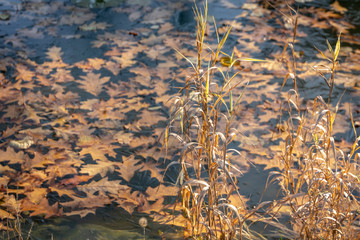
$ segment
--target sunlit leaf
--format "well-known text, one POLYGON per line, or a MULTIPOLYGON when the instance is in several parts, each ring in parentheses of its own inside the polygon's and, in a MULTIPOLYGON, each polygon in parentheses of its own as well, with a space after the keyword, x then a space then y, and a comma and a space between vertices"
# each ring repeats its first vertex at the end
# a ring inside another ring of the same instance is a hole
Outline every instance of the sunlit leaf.
POLYGON ((334 61, 336 61, 339 53, 340 51, 340 39, 341 33, 339 33, 338 38, 335 49, 334 56, 334 61))
POLYGON ((42 198, 39 203, 34 203, 28 200, 29 199, 24 199, 21 201, 22 205, 22 210, 25 211, 31 211, 30 216, 37 216, 39 215, 44 217, 45 218, 49 218, 55 216, 61 216, 63 213, 62 209, 59 207, 59 203, 58 202, 52 205, 50 205, 47 198, 42 198))
POLYGON ((333 9, 338 12, 343 13, 345 13, 347 10, 348 9, 340 5, 340 4, 337 0, 332 4, 331 5, 332 9, 333 9))
POLYGON ((114 164, 110 162, 102 161, 98 161, 98 164, 87 164, 82 167, 80 171, 80 173, 84 174, 88 174, 90 176, 96 176, 98 173, 101 177, 105 177, 108 173, 110 173, 114 172, 114 164))
POLYGON ((8 164, 13 164, 20 163, 20 164, 24 162, 27 157, 24 153, 23 151, 14 152, 16 151, 11 147, 7 147, 6 150, 7 151, 0 150, 0 162, 8 161, 8 164))
POLYGON ((10 213, 4 210, 0 209, 0 219, 15 219, 15 217, 10 213))
POLYGON ((328 48, 334 58, 334 53, 332 48, 328 40, 326 40, 326 42, 328 46, 328 48))

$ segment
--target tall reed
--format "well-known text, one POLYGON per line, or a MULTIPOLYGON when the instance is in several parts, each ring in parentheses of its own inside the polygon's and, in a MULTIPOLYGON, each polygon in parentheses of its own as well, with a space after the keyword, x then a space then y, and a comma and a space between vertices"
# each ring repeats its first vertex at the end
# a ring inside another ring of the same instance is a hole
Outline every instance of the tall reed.
POLYGON ((195 5, 194 10, 197 24, 196 45, 197 55, 195 63, 176 50, 180 55, 189 62, 192 68, 192 72, 175 98, 169 123, 165 135, 165 146, 171 136, 176 139, 182 144, 182 149, 176 162, 172 162, 169 166, 180 164, 178 182, 180 186, 179 194, 182 214, 186 220, 185 235, 197 239, 216 239, 251 238, 252 233, 248 228, 245 221, 255 214, 255 210, 252 212, 248 212, 238 190, 237 181, 240 171, 231 163, 229 152, 240 153, 236 150, 227 148, 236 136, 236 130, 230 127, 234 112, 242 97, 246 86, 245 82, 238 79, 233 67, 239 60, 234 58, 234 54, 228 55, 222 51, 231 29, 230 25, 220 39, 214 20, 217 39, 217 47, 214 51, 205 42, 206 30, 208 26, 207 3, 205 3, 203 11, 195 5), (219 58, 224 54, 228 67, 221 66, 219 58), (235 88, 243 88, 241 93, 235 97, 233 93, 235 88))
POLYGON ((282 157, 283 170, 279 172, 273 172, 281 182, 285 196, 281 203, 287 206, 290 212, 292 225, 297 234, 296 238, 301 239, 359 239, 360 230, 358 226, 359 192, 360 182, 358 177, 360 173, 358 163, 360 155, 357 151, 360 149, 358 144, 360 137, 356 137, 351 149, 348 153, 336 146, 333 134, 333 128, 340 101, 333 107, 332 102, 332 95, 335 84, 335 71, 338 64, 337 60, 340 49, 340 33, 334 50, 327 40, 327 44, 332 58, 326 57, 322 51, 318 50, 322 57, 330 61, 330 66, 321 66, 326 72, 317 67, 313 67, 325 81, 329 88, 329 94, 326 102, 322 96, 317 96, 312 103, 312 107, 302 111, 301 99, 296 84, 296 61, 294 48, 297 24, 295 25, 293 42, 289 43, 293 57, 293 69, 289 69, 289 72, 284 81, 290 76, 295 81, 294 89, 289 90, 285 106, 287 110, 288 116, 284 123, 287 135, 284 145, 282 157), (325 73, 331 74, 328 78, 325 73))

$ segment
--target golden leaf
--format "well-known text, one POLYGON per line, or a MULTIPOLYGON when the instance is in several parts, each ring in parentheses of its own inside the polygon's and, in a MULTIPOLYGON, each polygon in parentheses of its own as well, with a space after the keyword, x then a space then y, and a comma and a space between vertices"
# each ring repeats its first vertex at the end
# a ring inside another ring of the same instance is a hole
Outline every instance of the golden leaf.
POLYGON ((35 188, 34 190, 30 192, 26 192, 25 194, 29 200, 30 201, 35 204, 39 204, 42 199, 46 197, 47 191, 47 189, 45 188, 35 188))
POLYGON ((347 8, 341 6, 339 2, 337 0, 332 4, 331 5, 332 9, 343 14, 344 13, 347 11, 347 8))
POLYGON ((114 163, 110 162, 102 161, 98 161, 97 160, 98 164, 87 164, 82 167, 80 171, 81 174, 89 174, 90 176, 94 176, 98 174, 100 174, 101 177, 105 177, 108 172, 112 173, 113 171, 114 173, 114 163))
POLYGON ((0 209, 0 219, 15 219, 15 217, 10 213, 4 210, 0 209))
POLYGON ((23 151, 15 152, 15 150, 13 148, 9 147, 7 147, 6 151, 0 150, 0 162, 9 161, 8 165, 9 164, 15 164, 20 163, 20 164, 24 163, 25 159, 29 158, 27 156, 26 154, 25 156, 23 151))
POLYGON ((59 216, 63 215, 63 211, 59 208, 59 204, 58 202, 52 205, 50 205, 47 198, 42 198, 38 204, 36 204, 32 202, 28 199, 24 199, 21 201, 22 211, 29 211, 31 212, 30 216, 44 215, 44 218, 49 218, 55 216, 59 216))
POLYGON ((139 165, 139 160, 135 160, 134 157, 135 156, 125 157, 123 155, 123 163, 119 163, 118 167, 120 167, 114 171, 119 172, 121 176, 125 181, 130 182, 131 178, 134 176, 135 172, 141 168, 142 167, 140 163, 139 165))

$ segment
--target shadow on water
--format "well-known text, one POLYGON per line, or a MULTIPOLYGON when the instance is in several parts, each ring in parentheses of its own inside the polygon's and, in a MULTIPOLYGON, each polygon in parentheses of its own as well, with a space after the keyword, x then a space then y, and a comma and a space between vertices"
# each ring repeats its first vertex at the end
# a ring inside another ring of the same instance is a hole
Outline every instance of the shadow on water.
POLYGON ((281 193, 280 186, 276 183, 268 183, 268 177, 270 172, 280 170, 274 168, 265 170, 266 165, 250 165, 250 168, 242 176, 238 178, 239 186, 239 190, 242 195, 249 199, 247 203, 249 208, 253 207, 264 201, 270 201, 275 199, 279 199, 281 197, 281 193))

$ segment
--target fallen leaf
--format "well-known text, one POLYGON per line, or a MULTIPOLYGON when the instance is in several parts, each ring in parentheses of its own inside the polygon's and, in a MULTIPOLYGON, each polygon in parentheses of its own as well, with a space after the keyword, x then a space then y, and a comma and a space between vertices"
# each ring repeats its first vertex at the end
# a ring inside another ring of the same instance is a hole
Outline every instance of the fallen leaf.
POLYGON ((141 164, 139 164, 139 160, 135 160, 133 156, 128 156, 130 157, 123 157, 123 163, 119 164, 117 169, 115 171, 119 173, 120 173, 120 175, 125 181, 130 182, 131 178, 134 176, 135 172, 141 168, 142 168, 141 164))
POLYGON ((54 62, 57 62, 63 59, 62 58, 63 53, 60 47, 52 46, 54 47, 49 48, 46 54, 49 59, 54 62))
POLYGON ((30 216, 36 216, 40 215, 44 216, 45 219, 51 217, 64 215, 62 210, 59 206, 58 202, 50 206, 47 198, 42 198, 38 204, 36 204, 32 202, 27 199, 23 199, 21 202, 22 211, 31 211, 30 216))
POLYGON ((11 14, 7 11, 3 10, 2 12, 1 10, 0 16, 0 20, 5 21, 9 20, 11 16, 11 14))
POLYGON ((89 24, 85 24, 79 27, 80 30, 85 31, 89 31, 104 30, 110 26, 110 25, 105 22, 95 23, 97 22, 92 22, 89 24))
POLYGON ((102 194, 97 194, 99 195, 89 195, 85 197, 78 197, 72 196, 73 201, 72 201, 61 203, 61 206, 67 207, 71 207, 71 211, 64 214, 69 216, 72 215, 79 214, 83 217, 90 213, 93 213, 96 209, 97 208, 102 207, 108 204, 112 204, 110 198, 102 194))
POLYGON ((9 143, 9 145, 17 149, 28 149, 32 144, 33 146, 34 142, 33 138, 29 136, 25 136, 23 139, 19 140, 11 140, 9 143))
POLYGON ((0 219, 15 219, 15 217, 10 213, 4 210, 0 209, 0 219))
POLYGON ((88 209, 76 210, 72 210, 69 212, 64 213, 65 216, 71 216, 78 215, 82 218, 83 218, 89 214, 94 214, 95 216, 96 212, 96 208, 95 207, 92 209, 88 209))
POLYGON ((147 188, 146 192, 148 201, 155 201, 159 199, 163 198, 166 196, 175 196, 178 194, 179 188, 180 187, 174 186, 169 186, 161 185, 159 186, 154 188, 150 187, 147 188))
POLYGON ((82 167, 80 171, 81 174, 87 174, 90 176, 94 176, 98 174, 103 178, 106 176, 108 172, 110 173, 114 172, 114 164, 110 162, 102 161, 98 161, 97 160, 98 164, 87 164, 83 166, 82 167))
POLYGON ((29 200, 30 201, 35 204, 39 204, 41 200, 45 198, 47 193, 47 189, 45 188, 35 188, 34 190, 30 192, 26 192, 25 194, 29 200))
POLYGON ((31 81, 35 75, 34 72, 29 70, 28 67, 25 66, 20 64, 17 64, 16 67, 16 80, 18 80, 31 81))
POLYGON ((110 77, 100 77, 101 74, 96 74, 92 72, 89 72, 86 76, 82 76, 81 79, 80 84, 81 84, 80 88, 84 89, 84 90, 97 96, 103 89, 104 84, 109 81, 110 77))
POLYGON ((27 155, 25 155, 23 151, 14 152, 16 151, 12 148, 7 146, 6 151, 0 150, 0 162, 9 161, 7 164, 16 164, 20 163, 20 164, 24 163, 24 162, 27 157, 27 155))
POLYGON ((125 189, 129 189, 129 187, 122 185, 120 185, 120 180, 111 181, 107 179, 109 178, 107 177, 104 178, 98 181, 93 181, 87 184, 78 186, 77 189, 84 192, 88 193, 92 195, 96 192, 100 192, 104 194, 105 195, 109 193, 116 194, 117 194, 125 189))
POLYGON ((332 9, 343 14, 344 13, 347 11, 347 8, 341 6, 339 2, 337 0, 332 4, 331 5, 332 9))
MULTIPOLYGON (((81 183, 87 182, 89 180, 93 178, 93 176, 83 175, 76 175, 72 176, 74 177, 68 178, 61 180, 59 184, 66 186, 76 186, 80 184, 81 183)), ((59 191, 56 189, 54 189, 54 191, 59 191)))
POLYGON ((110 71, 114 76, 118 75, 121 69, 120 64, 118 63, 113 62, 115 61, 106 61, 106 62, 103 67, 110 71))

